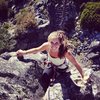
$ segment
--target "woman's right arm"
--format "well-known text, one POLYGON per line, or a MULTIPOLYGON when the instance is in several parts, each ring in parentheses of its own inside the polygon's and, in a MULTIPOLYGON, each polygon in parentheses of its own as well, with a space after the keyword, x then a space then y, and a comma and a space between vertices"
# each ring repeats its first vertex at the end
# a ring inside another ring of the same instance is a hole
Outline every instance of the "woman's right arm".
POLYGON ((34 54, 39 52, 44 51, 48 49, 49 44, 50 43, 46 42, 41 45, 41 46, 27 50, 19 50, 15 53, 19 56, 23 56, 25 54, 34 53, 34 54))

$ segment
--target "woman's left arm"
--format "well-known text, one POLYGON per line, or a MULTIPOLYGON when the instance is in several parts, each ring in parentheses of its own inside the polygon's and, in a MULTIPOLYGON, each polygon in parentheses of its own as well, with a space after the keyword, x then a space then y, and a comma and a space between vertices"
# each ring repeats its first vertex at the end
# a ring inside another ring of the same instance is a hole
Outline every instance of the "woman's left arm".
POLYGON ((81 74, 82 78, 84 78, 83 71, 80 65, 76 60, 72 54, 68 51, 67 53, 66 51, 66 55, 65 55, 68 60, 76 67, 80 74, 81 74))

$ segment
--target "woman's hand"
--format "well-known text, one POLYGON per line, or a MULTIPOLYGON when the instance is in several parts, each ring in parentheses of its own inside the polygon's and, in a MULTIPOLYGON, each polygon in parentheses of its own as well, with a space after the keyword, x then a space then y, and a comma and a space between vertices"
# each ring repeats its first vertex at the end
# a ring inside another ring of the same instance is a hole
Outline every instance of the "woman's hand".
POLYGON ((16 53, 17 56, 22 56, 27 53, 25 51, 20 49, 20 51, 19 49, 16 53))

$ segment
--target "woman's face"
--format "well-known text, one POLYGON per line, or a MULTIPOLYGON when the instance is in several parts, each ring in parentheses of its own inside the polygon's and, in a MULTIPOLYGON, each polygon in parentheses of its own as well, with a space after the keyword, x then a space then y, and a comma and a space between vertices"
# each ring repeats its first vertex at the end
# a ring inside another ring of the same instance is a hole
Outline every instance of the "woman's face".
POLYGON ((49 41, 51 45, 51 50, 55 52, 58 51, 61 44, 59 40, 57 39, 59 38, 54 38, 56 39, 51 39, 53 40, 49 41))

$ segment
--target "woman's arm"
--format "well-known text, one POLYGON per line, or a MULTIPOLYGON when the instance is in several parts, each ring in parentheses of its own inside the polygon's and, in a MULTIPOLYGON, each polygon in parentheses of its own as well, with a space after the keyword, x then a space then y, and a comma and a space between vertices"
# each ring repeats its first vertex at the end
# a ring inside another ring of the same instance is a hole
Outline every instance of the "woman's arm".
POLYGON ((41 45, 41 46, 27 50, 19 50, 15 53, 19 56, 23 56, 25 54, 34 53, 34 54, 42 51, 47 50, 48 46, 48 42, 46 42, 41 45))
POLYGON ((69 51, 66 53, 66 59, 67 57, 69 61, 76 67, 80 74, 81 74, 82 78, 84 78, 83 71, 80 65, 73 56, 69 51))

